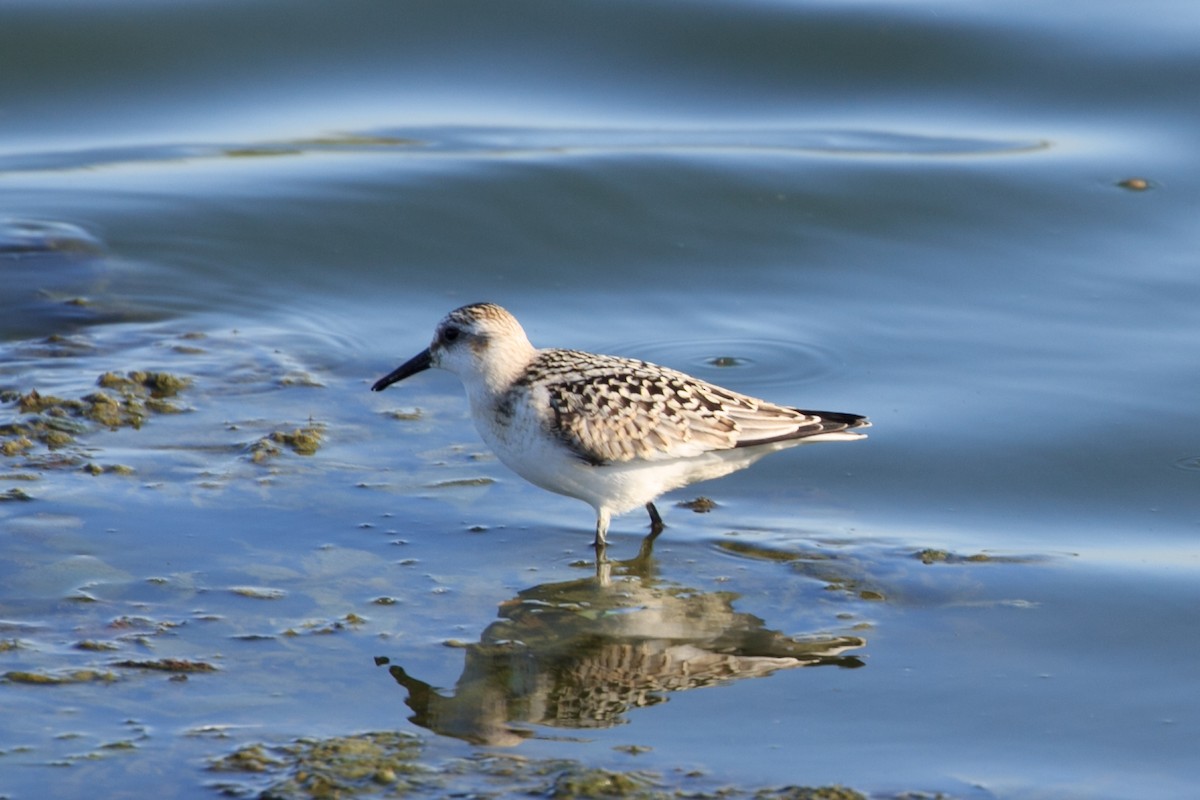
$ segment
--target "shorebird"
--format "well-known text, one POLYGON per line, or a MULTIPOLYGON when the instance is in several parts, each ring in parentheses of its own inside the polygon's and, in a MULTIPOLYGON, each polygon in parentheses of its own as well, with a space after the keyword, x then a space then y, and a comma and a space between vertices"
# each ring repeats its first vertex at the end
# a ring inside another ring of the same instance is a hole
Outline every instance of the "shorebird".
POLYGON ((441 368, 456 374, 465 386, 475 427, 504 465, 540 488, 588 502, 596 512, 595 548, 603 550, 611 517, 643 505, 650 515, 652 538, 664 527, 653 501, 665 492, 742 469, 768 453, 803 442, 859 439, 870 421, 856 414, 795 409, 761 400, 697 379, 681 372, 634 359, 563 349, 535 349, 515 317, 497 304, 479 303, 454 309, 438 324, 430 346, 379 380, 371 388, 376 392, 429 368, 441 368))

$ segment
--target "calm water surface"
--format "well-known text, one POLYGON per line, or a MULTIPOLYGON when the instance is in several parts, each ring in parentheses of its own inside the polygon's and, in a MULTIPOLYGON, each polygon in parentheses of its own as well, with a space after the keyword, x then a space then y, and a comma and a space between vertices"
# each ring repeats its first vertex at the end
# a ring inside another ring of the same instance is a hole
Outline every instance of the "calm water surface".
MULTIPOLYGON (((419 734, 430 769, 503 754, 654 775, 665 792, 840 784, 877 798, 917 791, 956 797, 1194 797, 1197 780, 1200 538, 1198 171, 1200 16, 1192 3, 730 2, 553 3, 17 2, 0 11, 0 426, 0 669, 0 797, 158 796, 200 798, 261 791, 287 771, 219 772, 209 767, 240 748, 373 732, 419 734), (538 343, 639 356, 784 403, 865 413, 876 423, 867 442, 790 449, 736 475, 664 499, 668 528, 649 559, 633 563, 645 520, 633 513, 613 523, 613 574, 597 584, 590 558, 591 509, 525 485, 485 452, 453 376, 430 372, 377 396, 369 384, 422 347, 447 309, 484 298, 505 304, 538 343), (80 415, 96 391, 130 398, 140 424, 111 427, 80 415), (165 372, 191 381, 174 395, 154 399, 139 378, 96 387, 102 373, 165 372), (718 504, 705 515, 674 505, 703 493, 718 504), (29 391, 78 403, 39 411, 29 391)), ((417 789, 418 796, 525 791, 512 781, 470 775, 417 789)))

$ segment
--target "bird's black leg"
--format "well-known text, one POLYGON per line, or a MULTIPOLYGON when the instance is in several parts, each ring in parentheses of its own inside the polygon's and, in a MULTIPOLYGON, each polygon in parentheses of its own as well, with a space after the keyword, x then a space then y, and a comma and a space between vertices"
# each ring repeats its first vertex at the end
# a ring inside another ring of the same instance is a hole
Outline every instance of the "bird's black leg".
POLYGON ((651 502, 646 504, 646 508, 650 516, 650 532, 643 540, 640 546, 638 556, 630 563, 640 565, 644 569, 650 564, 654 542, 666 527, 654 504, 651 502))
POLYGON ((650 517, 650 527, 652 536, 656 536, 661 533, 665 526, 653 502, 647 502, 646 507, 650 517))

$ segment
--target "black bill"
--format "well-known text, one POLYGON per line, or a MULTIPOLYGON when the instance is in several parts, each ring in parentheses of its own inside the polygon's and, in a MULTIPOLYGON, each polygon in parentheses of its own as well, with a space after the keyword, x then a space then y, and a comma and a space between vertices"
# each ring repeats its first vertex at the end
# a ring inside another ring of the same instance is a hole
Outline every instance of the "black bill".
POLYGON ((426 349, 379 380, 371 386, 371 391, 381 391, 392 384, 425 370, 431 367, 431 355, 429 349, 426 349))

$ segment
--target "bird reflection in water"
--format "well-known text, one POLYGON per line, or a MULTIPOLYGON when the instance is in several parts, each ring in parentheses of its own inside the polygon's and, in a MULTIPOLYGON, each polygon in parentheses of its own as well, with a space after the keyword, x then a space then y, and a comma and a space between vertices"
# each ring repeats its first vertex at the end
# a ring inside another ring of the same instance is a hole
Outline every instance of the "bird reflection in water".
POLYGON ((645 554, 626 562, 607 562, 612 570, 587 579, 531 587, 501 606, 499 619, 484 630, 478 643, 467 644, 465 666, 452 695, 443 694, 395 664, 388 667, 393 678, 407 690, 412 722, 435 732, 478 744, 514 746, 534 733, 520 723, 578 729, 615 726, 630 709, 666 702, 666 693, 721 684, 739 679, 765 676, 786 668, 829 665, 851 668, 864 665, 860 659, 844 652, 865 646, 865 639, 848 635, 792 637, 765 628, 763 619, 733 610, 734 593, 698 591, 650 577, 653 561, 645 554))

